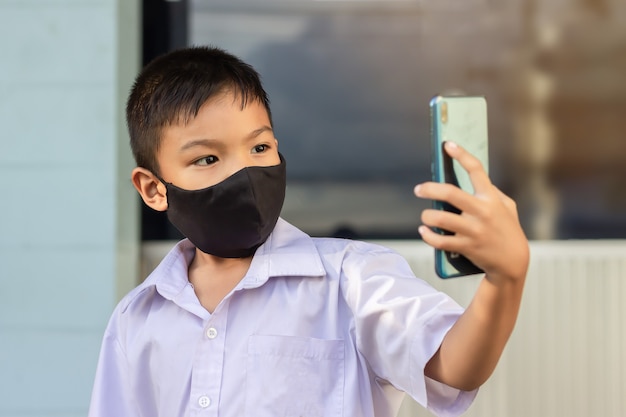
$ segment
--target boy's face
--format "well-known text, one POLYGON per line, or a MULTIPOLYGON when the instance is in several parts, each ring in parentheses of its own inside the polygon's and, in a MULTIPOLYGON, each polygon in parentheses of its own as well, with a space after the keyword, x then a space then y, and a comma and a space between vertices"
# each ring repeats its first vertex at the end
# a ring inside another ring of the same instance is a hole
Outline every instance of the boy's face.
POLYGON ((217 184, 243 168, 251 166, 270 166, 279 164, 278 144, 273 134, 266 108, 257 101, 249 101, 245 107, 241 110, 241 100, 230 91, 210 100, 201 107, 197 116, 185 125, 175 125, 167 126, 163 129, 157 159, 163 180, 183 189, 193 190, 205 188, 217 184))

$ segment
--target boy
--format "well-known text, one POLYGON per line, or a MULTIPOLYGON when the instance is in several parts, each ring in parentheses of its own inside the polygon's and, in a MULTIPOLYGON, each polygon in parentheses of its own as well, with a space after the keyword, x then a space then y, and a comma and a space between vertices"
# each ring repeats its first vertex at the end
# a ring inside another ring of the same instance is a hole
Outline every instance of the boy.
POLYGON ((417 197, 446 201, 462 209, 462 215, 424 210, 420 235, 431 246, 462 253, 487 272, 471 304, 464 312, 453 300, 414 277, 405 260, 390 250, 370 244, 338 239, 313 239, 279 218, 285 191, 285 161, 278 152, 267 96, 254 69, 230 54, 215 48, 195 47, 172 52, 152 61, 139 75, 128 99, 127 119, 136 166, 131 179, 147 206, 167 213, 170 221, 188 238, 178 243, 144 282, 126 296, 115 309, 104 336, 89 415, 93 417, 262 416, 395 416, 404 392, 441 417, 459 415, 471 404, 477 389, 492 373, 515 323, 528 264, 528 245, 517 218, 515 204, 491 184, 478 160, 450 142, 446 151, 469 171, 476 191, 474 196, 448 185, 425 183, 415 188, 417 197), (454 236, 440 236, 429 229, 437 226, 455 232, 454 236))

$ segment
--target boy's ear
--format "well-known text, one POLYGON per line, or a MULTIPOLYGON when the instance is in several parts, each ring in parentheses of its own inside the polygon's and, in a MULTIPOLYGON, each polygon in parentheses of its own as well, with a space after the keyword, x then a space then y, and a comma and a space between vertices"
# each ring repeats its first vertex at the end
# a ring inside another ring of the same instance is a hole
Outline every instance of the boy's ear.
POLYGON ((144 168, 137 167, 132 170, 131 179, 134 186, 141 196, 146 205, 157 211, 164 211, 168 208, 165 185, 150 171, 144 168))

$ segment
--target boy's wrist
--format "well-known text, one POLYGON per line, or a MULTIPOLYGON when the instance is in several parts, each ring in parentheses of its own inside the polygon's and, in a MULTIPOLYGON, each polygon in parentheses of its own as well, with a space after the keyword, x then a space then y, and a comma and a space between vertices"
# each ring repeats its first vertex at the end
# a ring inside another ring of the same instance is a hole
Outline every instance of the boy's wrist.
POLYGON ((486 273, 484 279, 486 285, 481 285, 481 287, 486 287, 487 292, 482 292, 483 296, 480 298, 486 302, 485 306, 490 305, 490 309, 494 308, 500 312, 512 309, 517 313, 522 296, 526 278, 526 274, 513 276, 511 275, 503 275, 496 273, 486 273))
POLYGON ((526 274, 509 274, 489 273, 485 273, 485 278, 490 284, 499 289, 504 290, 515 290, 523 288, 525 282, 526 274))
POLYGON ((485 268, 486 279, 497 286, 512 284, 519 284, 523 286, 528 270, 530 258, 530 252, 527 244, 523 248, 517 251, 515 258, 509 256, 510 261, 502 267, 495 266, 494 268, 485 268))

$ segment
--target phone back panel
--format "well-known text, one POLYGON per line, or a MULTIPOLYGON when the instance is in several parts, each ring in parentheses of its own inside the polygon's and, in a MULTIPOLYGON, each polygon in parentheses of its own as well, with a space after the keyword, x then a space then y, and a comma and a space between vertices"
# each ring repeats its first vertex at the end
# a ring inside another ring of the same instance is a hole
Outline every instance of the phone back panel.
MULTIPOLYGON (((473 195, 474 191, 469 175, 457 161, 451 159, 443 149, 444 141, 452 141, 457 143, 481 161, 484 168, 488 173, 488 144, 487 107, 485 98, 476 96, 437 96, 431 100, 430 107, 431 117, 432 175, 434 181, 452 183, 473 195)), ((479 273, 483 272, 466 258, 460 254, 435 250, 435 268, 438 275, 443 278, 449 278, 479 273)), ((451 205, 438 201, 433 201, 433 208, 459 213, 460 211, 451 205)), ((450 234, 444 230, 437 230, 443 234, 450 234)))

